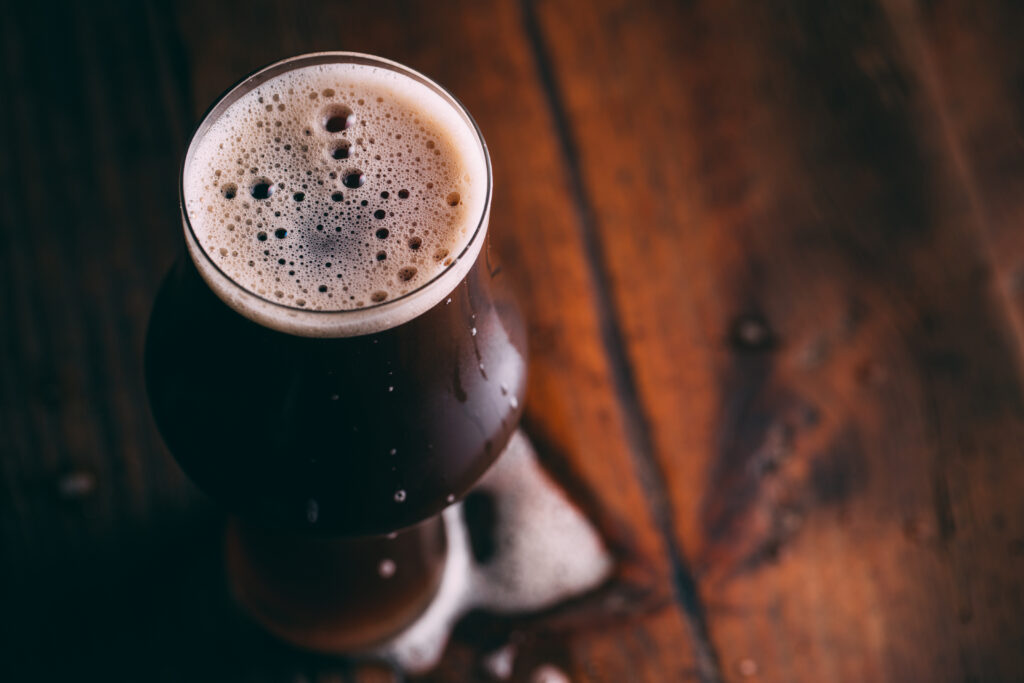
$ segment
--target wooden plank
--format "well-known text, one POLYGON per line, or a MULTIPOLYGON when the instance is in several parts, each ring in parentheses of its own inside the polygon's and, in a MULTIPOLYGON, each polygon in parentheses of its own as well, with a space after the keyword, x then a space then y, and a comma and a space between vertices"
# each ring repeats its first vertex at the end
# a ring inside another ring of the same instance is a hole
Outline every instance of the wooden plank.
POLYGON ((175 464, 163 452, 150 419, 143 390, 140 356, 146 321, 157 283, 174 257, 176 167, 182 143, 181 114, 161 94, 161 25, 145 5, 117 8, 97 2, 87 8, 6 4, 0 12, 0 46, 6 95, 0 113, 0 179, 6 191, 0 214, 0 376, 0 641, 0 678, 7 680, 51 680, 73 676, 137 678, 141 661, 151 671, 167 658, 172 636, 199 622, 197 611, 164 621, 151 616, 167 612, 164 596, 176 593, 193 546, 174 542, 206 510, 175 464))
MULTIPOLYGON (((639 401, 637 423, 651 425, 652 455, 661 467, 684 560, 694 568, 721 676, 773 680, 1010 680, 1022 670, 1020 541, 1024 507, 1018 494, 1024 479, 1018 451, 1024 432, 1013 328, 987 279, 989 252, 941 139, 913 63, 908 63, 890 15, 874 4, 796 2, 764 9, 734 2, 656 3, 597 2, 591 12, 570 0, 544 0, 537 9, 554 72, 553 107, 566 111, 568 147, 578 160, 584 205, 593 225, 639 401)), ((980 63, 969 78, 986 81, 980 63)))
MULTIPOLYGON (((932 110, 935 128, 934 137, 966 199, 973 219, 988 247, 989 256, 995 272, 990 285, 1010 316, 1019 345, 1024 353, 1024 230, 1024 123, 1024 98, 1019 87, 1024 74, 1024 52, 1020 51, 1019 38, 1024 27, 1024 8, 1019 3, 1003 2, 983 5, 949 0, 920 6, 916 3, 891 0, 885 4, 906 60, 911 65, 922 87, 917 106, 932 110)), ((1024 374, 1024 360, 1018 366, 1024 374)))
POLYGON ((106 18, 100 7, 92 20, 75 24, 73 12, 52 19, 12 6, 4 20, 5 78, 13 95, 4 109, 4 153, 0 174, 11 200, 4 202, 4 391, 2 412, 14 447, 4 449, 5 482, 18 505, 6 519, 21 530, 0 547, 18 562, 18 571, 86 549, 98 535, 111 535, 127 521, 159 516, 161 506, 174 508, 185 484, 173 463, 159 456, 142 393, 141 374, 136 367, 151 296, 174 248, 160 227, 173 225, 173 217, 152 210, 156 207, 173 208, 174 198, 164 197, 164 184, 173 183, 174 152, 161 149, 157 138, 168 135, 165 118, 145 87, 126 95, 109 89, 137 81, 151 56, 141 43, 128 44, 126 35, 107 40, 105 50, 91 50, 80 60, 70 56, 78 46, 97 42, 86 34, 106 18), (139 64, 116 65, 118 48, 138 54, 139 64))

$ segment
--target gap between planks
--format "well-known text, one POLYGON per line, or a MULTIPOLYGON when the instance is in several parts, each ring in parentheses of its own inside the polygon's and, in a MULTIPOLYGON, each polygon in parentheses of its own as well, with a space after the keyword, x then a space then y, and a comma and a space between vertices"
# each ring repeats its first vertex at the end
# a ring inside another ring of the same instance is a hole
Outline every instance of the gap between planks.
POLYGON ((634 372, 629 360, 607 270, 606 250, 598 231, 594 209, 583 182, 579 156, 554 72, 550 56, 536 13, 533 0, 521 0, 524 28, 534 58, 538 76, 567 168, 569 188, 577 217, 576 222, 591 276, 597 304, 597 315, 601 338, 609 364, 614 389, 624 422, 627 441, 637 477, 646 496, 651 514, 660 536, 670 565, 674 598, 680 607, 691 634, 699 679, 709 683, 723 680, 720 663, 709 636, 704 609, 694 576, 679 541, 663 472, 656 459, 649 421, 641 405, 634 372))

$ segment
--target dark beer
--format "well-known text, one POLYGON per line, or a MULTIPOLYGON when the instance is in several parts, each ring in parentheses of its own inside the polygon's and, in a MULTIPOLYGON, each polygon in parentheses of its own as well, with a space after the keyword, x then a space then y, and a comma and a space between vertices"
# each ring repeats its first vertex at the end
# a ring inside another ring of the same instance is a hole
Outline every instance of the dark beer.
POLYGON ((347 338, 312 338, 278 332, 250 321, 226 306, 202 281, 189 260, 178 265, 158 295, 150 325, 147 353, 147 376, 153 410, 167 445, 191 478, 213 497, 245 518, 269 526, 347 535, 384 534, 427 519, 464 494, 501 452, 517 422, 524 384, 523 332, 512 309, 498 307, 491 295, 486 269, 476 266, 437 306, 401 326, 373 334, 347 338))
POLYGON ((238 517, 228 538, 229 570, 241 599, 258 619, 286 638, 322 650, 366 645, 409 623, 437 586, 445 539, 437 513, 467 492, 504 448, 519 419, 525 388, 524 332, 512 302, 496 291, 483 257, 490 197, 489 163, 480 133, 456 100, 424 77, 393 63, 361 55, 321 52, 270 66, 239 84, 214 105, 195 135, 183 168, 182 201, 188 257, 175 267, 158 294, 147 337, 146 372, 152 409, 166 443, 191 479, 238 517))

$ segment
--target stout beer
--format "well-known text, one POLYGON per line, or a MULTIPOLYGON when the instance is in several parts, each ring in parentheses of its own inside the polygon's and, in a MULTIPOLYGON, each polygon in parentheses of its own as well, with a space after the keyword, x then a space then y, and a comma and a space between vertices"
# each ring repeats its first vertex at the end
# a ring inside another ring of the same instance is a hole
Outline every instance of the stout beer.
POLYGON ((267 627, 295 643, 319 649, 351 649, 375 642, 405 626, 429 602, 443 567, 445 540, 438 512, 466 493, 504 448, 520 417, 526 370, 523 328, 511 300, 496 289, 484 255, 491 189, 489 158, 479 130, 459 103, 431 80, 396 63, 353 53, 317 53, 270 65, 233 87, 210 109, 195 133, 182 166, 181 201, 187 255, 165 280, 154 307, 147 340, 146 373, 152 408, 165 441, 190 478, 233 513, 227 544, 228 572, 242 604, 267 627))

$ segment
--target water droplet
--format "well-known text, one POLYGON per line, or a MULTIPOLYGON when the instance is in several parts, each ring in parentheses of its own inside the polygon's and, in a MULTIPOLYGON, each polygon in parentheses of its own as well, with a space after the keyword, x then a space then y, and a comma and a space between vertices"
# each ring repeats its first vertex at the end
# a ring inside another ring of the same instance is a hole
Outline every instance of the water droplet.
POLYGON ((378 572, 382 578, 391 578, 395 573, 397 568, 395 562, 390 559, 384 559, 379 563, 378 572))
POLYGON ((513 672, 516 650, 516 646, 510 643, 496 650, 485 657, 483 663, 488 672, 495 678, 502 680, 506 680, 510 678, 513 672))
POLYGON ((309 523, 314 524, 318 521, 319 513, 319 507, 318 502, 314 499, 308 499, 306 507, 306 516, 309 523))
POLYGON ((446 498, 447 503, 452 503, 455 501, 456 497, 454 494, 449 494, 446 498))
POLYGON ((389 385, 388 390, 389 393, 394 391, 394 386, 390 386, 389 385))
POLYGON ((395 502, 399 502, 400 503, 405 501, 406 497, 406 492, 400 489, 395 492, 394 497, 395 502))
POLYGON ((765 319, 758 314, 749 314, 740 317, 734 321, 730 334, 731 341, 734 348, 744 351, 758 351, 769 350, 775 346, 775 336, 765 319))
POLYGON ((393 456, 397 454, 397 449, 395 448, 391 448, 388 454, 393 456))
POLYGON ((514 396, 510 396, 509 401, 512 408, 514 409, 518 408, 518 399, 513 395, 514 396))
POLYGON ((748 658, 743 658, 737 662, 737 670, 740 675, 744 677, 752 677, 758 673, 758 666, 755 660, 748 658))

